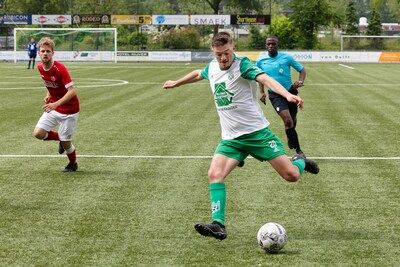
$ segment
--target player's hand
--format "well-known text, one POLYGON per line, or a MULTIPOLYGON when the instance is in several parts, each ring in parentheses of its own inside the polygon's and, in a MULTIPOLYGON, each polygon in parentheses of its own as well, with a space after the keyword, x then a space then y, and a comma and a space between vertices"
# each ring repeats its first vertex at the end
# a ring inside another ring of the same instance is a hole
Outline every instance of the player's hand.
POLYGON ((260 100, 265 106, 266 104, 266 93, 264 92, 265 93, 261 93, 260 96, 260 100))
POLYGON ((300 87, 304 86, 304 82, 302 81, 295 81, 292 86, 296 89, 300 88, 300 87))
POLYGON ((296 103, 299 108, 302 109, 304 105, 304 102, 301 97, 296 95, 291 94, 287 97, 287 101, 289 102, 296 103))
POLYGON ((171 89, 175 87, 176 87, 176 82, 177 81, 169 80, 165 82, 163 86, 164 89, 171 89))
POLYGON ((43 100, 44 103, 46 104, 50 103, 51 97, 50 96, 46 96, 43 100))
POLYGON ((42 109, 46 112, 48 113, 49 112, 56 109, 57 108, 57 104, 53 103, 46 103, 46 104, 42 106, 42 109))

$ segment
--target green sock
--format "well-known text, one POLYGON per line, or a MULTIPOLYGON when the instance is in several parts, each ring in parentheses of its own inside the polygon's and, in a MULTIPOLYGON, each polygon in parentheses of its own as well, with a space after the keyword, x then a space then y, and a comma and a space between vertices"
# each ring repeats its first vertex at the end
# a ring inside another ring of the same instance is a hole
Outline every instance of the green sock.
POLYGON ((226 195, 226 191, 225 184, 223 183, 210 183, 209 186, 210 192, 211 208, 212 216, 211 214, 212 220, 212 221, 216 221, 222 224, 223 225, 225 225, 225 217, 226 195))
POLYGON ((296 166, 297 167, 298 167, 300 174, 301 175, 304 171, 305 165, 305 161, 302 159, 298 159, 294 161, 292 161, 292 164, 296 166))

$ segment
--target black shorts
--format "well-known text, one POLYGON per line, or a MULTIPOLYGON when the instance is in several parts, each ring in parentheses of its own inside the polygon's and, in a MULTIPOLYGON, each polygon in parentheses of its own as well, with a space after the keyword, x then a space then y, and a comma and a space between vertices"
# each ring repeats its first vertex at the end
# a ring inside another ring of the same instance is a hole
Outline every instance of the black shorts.
MULTIPOLYGON (((287 101, 286 98, 285 98, 278 94, 274 92, 268 91, 270 101, 275 110, 278 114, 283 110, 288 110, 292 114, 297 114, 298 108, 296 103, 292 103, 287 101)), ((291 93, 295 95, 299 94, 298 93, 298 90, 292 87, 291 87, 289 91, 291 93)))
POLYGON ((37 54, 38 53, 29 53, 29 58, 36 58, 37 54))

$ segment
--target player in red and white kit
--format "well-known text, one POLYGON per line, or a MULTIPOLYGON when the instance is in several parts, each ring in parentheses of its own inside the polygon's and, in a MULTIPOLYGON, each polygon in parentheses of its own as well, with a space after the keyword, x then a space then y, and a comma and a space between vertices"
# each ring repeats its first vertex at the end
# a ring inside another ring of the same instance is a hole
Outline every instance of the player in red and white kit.
POLYGON ((61 154, 66 152, 69 160, 68 165, 64 168, 63 172, 73 172, 77 170, 78 166, 76 158, 76 150, 71 141, 76 128, 79 115, 80 106, 78 96, 72 80, 66 67, 58 61, 54 61, 53 57, 55 44, 49 37, 44 37, 39 42, 39 53, 41 60, 37 67, 48 91, 44 99, 44 104, 41 108, 45 111, 40 118, 33 132, 34 137, 45 141, 50 140, 59 141, 59 147, 58 152, 61 154), (51 130, 58 126, 58 131, 51 130))

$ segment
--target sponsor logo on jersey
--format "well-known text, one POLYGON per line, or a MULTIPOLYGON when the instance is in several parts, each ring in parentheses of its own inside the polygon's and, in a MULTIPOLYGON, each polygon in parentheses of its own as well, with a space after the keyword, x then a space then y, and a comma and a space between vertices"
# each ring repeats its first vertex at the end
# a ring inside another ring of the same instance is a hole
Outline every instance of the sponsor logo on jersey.
POLYGON ((221 83, 217 83, 215 84, 214 99, 218 107, 230 105, 232 103, 233 95, 235 95, 228 90, 227 90, 225 81, 221 83))
POLYGON ((50 88, 57 88, 59 87, 57 83, 53 81, 49 81, 45 80, 44 83, 45 87, 50 88))

